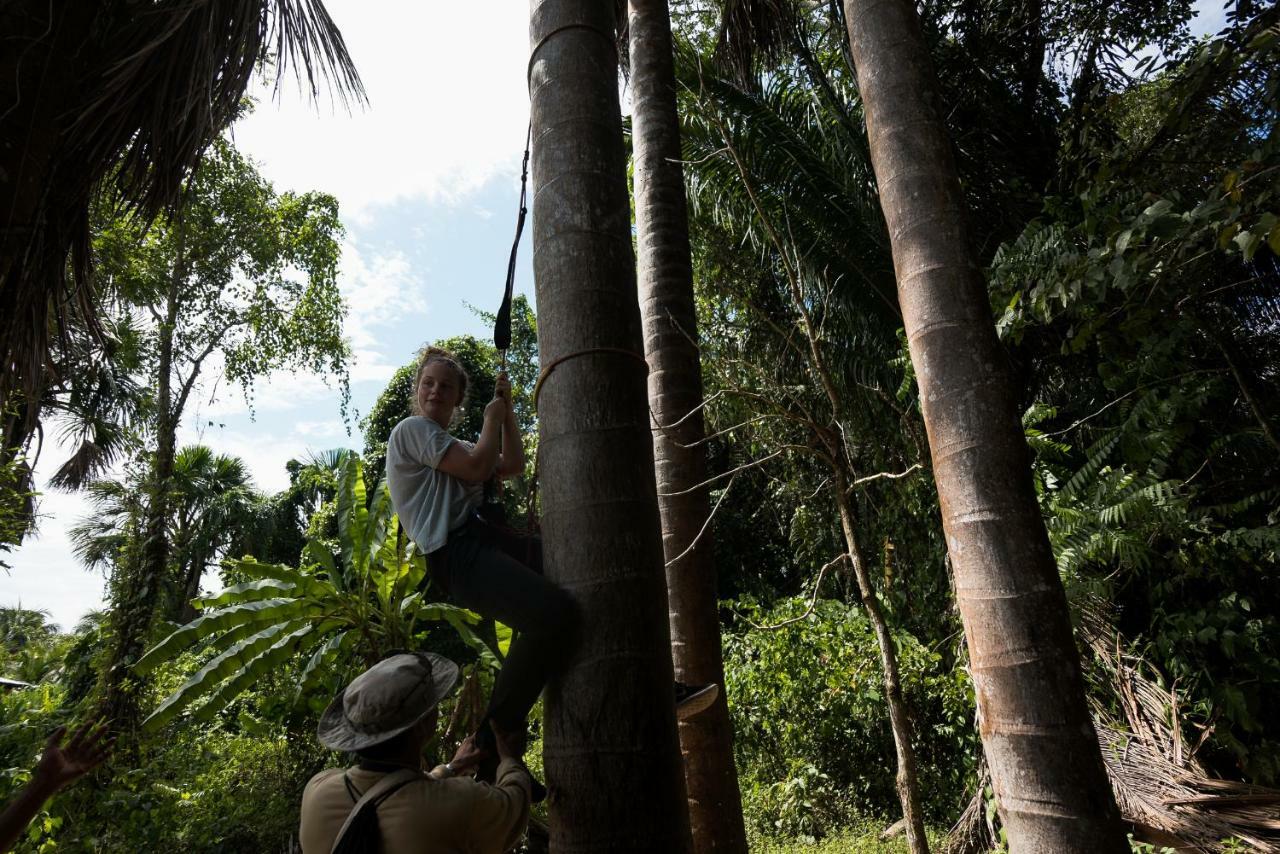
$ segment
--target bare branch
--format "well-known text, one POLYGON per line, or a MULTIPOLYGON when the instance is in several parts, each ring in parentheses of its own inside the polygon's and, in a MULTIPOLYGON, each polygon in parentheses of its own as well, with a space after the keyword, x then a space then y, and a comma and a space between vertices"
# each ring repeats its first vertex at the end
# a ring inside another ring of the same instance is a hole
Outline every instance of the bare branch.
POLYGON ((665 563, 665 567, 670 567, 690 553, 697 545, 706 531, 708 530, 713 519, 729 493, 736 478, 736 471, 728 483, 697 534, 690 543, 687 548, 678 555, 665 563))
POLYGON ((921 467, 921 463, 915 463, 907 469, 902 472, 898 473, 881 472, 876 474, 855 479, 850 485, 849 491, 852 491, 853 487, 872 481, 879 479, 899 479, 905 477, 921 467))
POLYGON ((651 420, 655 427, 665 433, 677 427, 689 418, 704 408, 711 402, 722 395, 724 391, 719 391, 707 398, 676 421, 667 425, 659 425, 656 415, 650 406, 651 420))
POLYGON ((680 491, 665 493, 658 493, 658 497, 673 497, 690 493, 726 477, 730 477, 742 471, 759 466, 777 457, 785 452, 785 448, 759 459, 742 465, 734 469, 709 478, 700 483, 680 491))
POLYGON ((773 625, 759 625, 735 610, 735 614, 740 617, 754 629, 764 631, 773 631, 803 620, 807 618, 813 613, 825 573, 832 567, 849 558, 848 554, 844 553, 831 560, 820 569, 811 600, 805 612, 798 616, 773 625))

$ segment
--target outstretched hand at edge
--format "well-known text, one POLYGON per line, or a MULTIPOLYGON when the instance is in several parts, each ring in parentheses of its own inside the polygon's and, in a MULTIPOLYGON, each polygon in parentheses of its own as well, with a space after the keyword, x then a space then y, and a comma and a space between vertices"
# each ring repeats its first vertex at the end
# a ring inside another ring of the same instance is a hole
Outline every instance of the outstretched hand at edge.
POLYGON ((33 782, 38 780, 52 791, 56 791, 72 783, 102 763, 109 753, 114 742, 114 737, 107 737, 107 728, 105 722, 91 719, 77 729, 65 746, 60 744, 68 729, 64 726, 60 727, 50 735, 40 760, 33 773, 33 782))

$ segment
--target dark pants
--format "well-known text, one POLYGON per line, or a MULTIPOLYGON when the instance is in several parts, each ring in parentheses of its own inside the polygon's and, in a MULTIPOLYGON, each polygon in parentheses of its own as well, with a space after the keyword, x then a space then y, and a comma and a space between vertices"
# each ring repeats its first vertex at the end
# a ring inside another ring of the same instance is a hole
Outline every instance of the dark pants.
POLYGON ((487 715, 505 730, 523 730, 529 712, 548 680, 562 669, 576 642, 579 622, 575 603, 568 593, 543 577, 541 539, 495 525, 477 517, 450 536, 447 544, 427 557, 433 580, 444 589, 452 603, 498 621, 518 631, 496 680, 487 715))

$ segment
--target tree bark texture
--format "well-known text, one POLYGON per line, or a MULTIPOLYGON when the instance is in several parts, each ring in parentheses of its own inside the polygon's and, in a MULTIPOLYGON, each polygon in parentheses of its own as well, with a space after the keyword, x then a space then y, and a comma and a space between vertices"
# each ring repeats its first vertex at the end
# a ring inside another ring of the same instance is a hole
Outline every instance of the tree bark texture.
MULTIPOLYGON (((668 0, 629 0, 634 185, 638 254, 638 283, 645 352, 649 364, 648 395, 655 426, 653 438, 666 573, 675 678, 690 684, 724 683, 724 678, 712 538, 703 528, 709 517, 708 488, 689 489, 705 480, 706 464, 701 376, 685 196, 668 0)), ((732 752, 732 731, 725 690, 708 711, 678 725, 695 852, 743 852, 747 851, 738 780, 732 752)))
POLYGON ((613 4, 602 0, 533 0, 531 7, 531 65, 534 270, 539 310, 539 350, 544 365, 558 364, 541 385, 539 457, 545 565, 548 577, 573 594, 582 617, 582 638, 566 672, 546 693, 544 756, 550 790, 551 849, 560 852, 688 851, 690 843, 685 791, 676 731, 666 593, 626 180, 626 163, 618 98, 613 4))
POLYGON ((918 383, 957 596, 968 644, 983 743, 1011 852, 1125 852, 1129 851, 1088 712, 1066 600, 1033 490, 1029 456, 983 281, 969 245, 963 197, 937 101, 937 88, 913 5, 903 0, 846 0, 846 16, 880 198, 890 235, 904 325, 918 383))

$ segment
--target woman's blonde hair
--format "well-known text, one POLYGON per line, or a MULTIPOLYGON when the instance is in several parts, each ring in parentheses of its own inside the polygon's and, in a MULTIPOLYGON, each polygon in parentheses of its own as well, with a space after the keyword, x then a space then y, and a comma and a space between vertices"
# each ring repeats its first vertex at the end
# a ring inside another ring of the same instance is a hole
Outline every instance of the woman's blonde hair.
POLYGON ((424 347, 419 351, 417 365, 414 376, 413 391, 411 397, 411 409, 415 415, 422 415, 418 402, 418 389, 422 372, 426 365, 432 362, 444 363, 453 369, 457 377, 459 392, 459 398, 458 409, 464 409, 469 378, 460 361, 451 353, 441 348, 429 345, 424 347))

